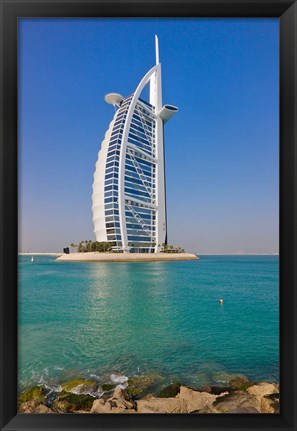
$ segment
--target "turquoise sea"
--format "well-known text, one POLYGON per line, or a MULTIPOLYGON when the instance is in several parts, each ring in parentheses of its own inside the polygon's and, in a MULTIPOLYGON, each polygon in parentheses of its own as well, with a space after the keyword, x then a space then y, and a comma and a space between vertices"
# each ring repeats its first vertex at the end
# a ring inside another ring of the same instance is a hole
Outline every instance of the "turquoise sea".
POLYGON ((45 383, 50 386, 73 377, 91 377, 106 382, 113 372, 126 376, 154 373, 164 376, 164 382, 178 381, 193 386, 217 382, 223 373, 241 373, 256 381, 279 379, 279 260, 277 256, 202 256, 200 261, 131 263, 57 263, 53 256, 35 256, 35 261, 31 263, 31 256, 19 256, 19 388, 38 383, 45 383), (218 302, 221 297, 224 301, 223 306, 218 302))

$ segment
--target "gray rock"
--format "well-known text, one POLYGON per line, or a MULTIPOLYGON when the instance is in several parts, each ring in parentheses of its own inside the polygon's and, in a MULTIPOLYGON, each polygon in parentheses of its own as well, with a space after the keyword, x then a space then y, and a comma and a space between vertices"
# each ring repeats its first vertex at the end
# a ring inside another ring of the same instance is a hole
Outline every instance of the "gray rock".
POLYGON ((176 397, 176 396, 180 391, 180 387, 182 386, 178 383, 174 383, 162 389, 159 394, 159 397, 163 398, 176 397))
POLYGON ((252 407, 261 412, 261 400, 257 397, 251 395, 244 391, 239 390, 223 396, 218 398, 214 403, 213 406, 218 412, 222 413, 226 413, 234 411, 240 408, 248 408, 252 407))
POLYGON ((93 405, 94 397, 88 395, 84 395, 76 394, 64 391, 62 391, 58 396, 52 405, 53 409, 57 412, 70 413, 78 410, 82 410, 89 411, 93 405))
POLYGON ((191 414, 213 414, 218 412, 212 407, 214 406, 207 406, 205 407, 200 410, 195 411, 191 411, 191 414))
MULTIPOLYGON (((229 392, 234 390, 234 389, 228 386, 211 386, 211 388, 210 393, 216 395, 221 395, 223 393, 229 392)), ((201 391, 205 392, 209 392, 206 390, 204 390, 204 388, 201 388, 201 391)))
MULTIPOLYGON (((211 393, 213 388, 209 385, 207 384, 205 384, 200 388, 201 392, 204 392, 211 393)), ((221 390, 221 387, 220 388, 221 390)))
POLYGON ((213 380, 218 383, 228 383, 238 378, 246 380, 248 380, 246 376, 242 374, 232 374, 222 371, 215 373, 212 377, 213 380))
POLYGON ((240 408, 239 408, 229 412, 227 413, 238 414, 255 414, 262 413, 255 408, 253 407, 242 407, 240 408))
POLYGON ((254 384, 246 378, 238 377, 229 382, 230 387, 236 390, 248 390, 246 389, 250 387, 254 384))

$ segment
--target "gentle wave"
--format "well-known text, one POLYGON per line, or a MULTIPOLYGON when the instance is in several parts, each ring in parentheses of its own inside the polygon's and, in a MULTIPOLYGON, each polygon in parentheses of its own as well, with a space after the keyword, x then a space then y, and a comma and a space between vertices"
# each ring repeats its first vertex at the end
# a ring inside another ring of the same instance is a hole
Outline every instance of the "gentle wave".
POLYGON ((19 281, 19 388, 45 381, 49 387, 55 388, 64 381, 79 377, 93 378, 100 383, 111 381, 111 374, 123 376, 121 380, 113 383, 125 385, 127 376, 153 372, 162 375, 167 381, 176 380, 198 384, 203 381, 212 382, 215 374, 221 371, 244 374, 254 381, 265 380, 278 380, 279 354, 278 344, 279 340, 279 281, 278 256, 202 256, 200 261, 185 262, 145 263, 120 265, 111 263, 106 264, 70 263, 66 266, 56 263, 53 258, 39 256, 36 266, 25 256, 20 256, 19 281), (219 302, 220 297, 225 300, 222 306, 219 302))

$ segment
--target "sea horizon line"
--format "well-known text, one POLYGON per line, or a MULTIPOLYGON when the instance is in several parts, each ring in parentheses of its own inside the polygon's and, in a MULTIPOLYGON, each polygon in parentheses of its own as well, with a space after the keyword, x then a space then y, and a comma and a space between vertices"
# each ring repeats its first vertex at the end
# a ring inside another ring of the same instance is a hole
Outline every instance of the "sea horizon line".
MULTIPOLYGON (((230 253, 232 252, 219 253, 213 252, 215 253, 207 253, 201 252, 203 253, 195 252, 190 252, 197 255, 202 256, 279 256, 279 252, 275 252, 251 253, 230 253)), ((18 255, 62 255, 65 253, 61 252, 18 252, 18 255)))

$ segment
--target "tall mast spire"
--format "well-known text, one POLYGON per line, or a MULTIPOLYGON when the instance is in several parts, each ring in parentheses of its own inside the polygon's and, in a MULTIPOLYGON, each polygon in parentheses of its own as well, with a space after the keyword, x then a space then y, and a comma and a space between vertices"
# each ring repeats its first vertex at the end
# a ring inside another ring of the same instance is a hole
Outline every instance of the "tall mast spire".
POLYGON ((151 104, 155 107, 155 113, 158 113, 161 108, 162 103, 161 84, 161 65, 159 61, 159 48, 158 37, 159 36, 155 35, 155 49, 156 69, 154 73, 152 75, 150 79, 150 93, 149 100, 151 104))
POLYGON ((159 36, 155 35, 155 50, 156 60, 156 64, 159 64, 159 50, 158 37, 159 36))

